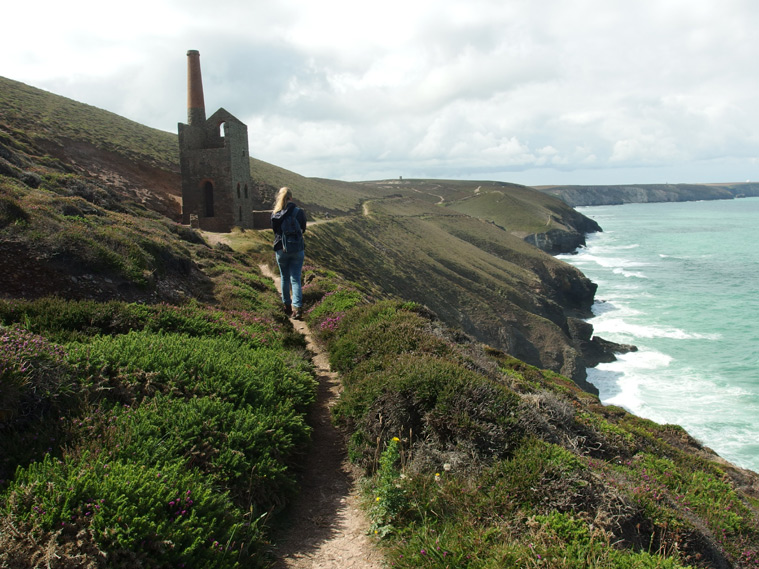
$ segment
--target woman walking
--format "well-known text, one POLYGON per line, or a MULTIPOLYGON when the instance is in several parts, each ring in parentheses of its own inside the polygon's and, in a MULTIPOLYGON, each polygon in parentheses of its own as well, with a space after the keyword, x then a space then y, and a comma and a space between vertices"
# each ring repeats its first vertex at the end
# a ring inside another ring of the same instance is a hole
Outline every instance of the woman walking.
POLYGON ((297 319, 302 318, 302 299, 301 276, 305 253, 305 244, 302 233, 306 230, 306 217, 304 211, 296 206, 292 200, 292 191, 287 187, 283 187, 278 192, 271 217, 271 225, 275 235, 273 246, 281 277, 281 295, 285 313, 297 319))

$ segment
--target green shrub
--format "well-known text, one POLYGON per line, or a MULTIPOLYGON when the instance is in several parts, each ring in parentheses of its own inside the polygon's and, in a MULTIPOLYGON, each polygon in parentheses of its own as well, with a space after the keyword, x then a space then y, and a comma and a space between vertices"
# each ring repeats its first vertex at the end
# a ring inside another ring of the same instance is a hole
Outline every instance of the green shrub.
POLYGON ((377 534, 392 535, 385 543, 389 563, 394 567, 460 568, 547 567, 556 569, 615 568, 640 569, 681 569, 676 552, 672 558, 641 551, 619 549, 617 539, 593 520, 593 515, 567 507, 561 512, 550 507, 538 490, 546 487, 543 479, 553 479, 565 475, 572 477, 579 488, 577 475, 583 471, 582 465, 558 447, 531 440, 512 458, 494 466, 478 477, 463 477, 451 472, 425 473, 403 476, 385 463, 383 453, 380 469, 374 479, 373 502, 369 509, 373 521, 392 520, 392 525, 374 527, 377 534), (514 478, 502 479, 500 475, 506 467, 513 473, 523 475, 523 484, 513 486, 514 478), (538 500, 522 501, 531 490, 538 500), (390 494, 387 506, 383 509, 384 489, 390 494), (536 461, 526 462, 533 451, 540 456, 536 461), (535 507, 538 502, 545 513, 535 514, 535 507), (528 472, 519 472, 526 467, 533 468, 528 472), (536 483, 536 488, 524 487, 536 483))
POLYGON ((29 329, 61 343, 84 338, 98 334, 124 333, 131 329, 140 327, 140 320, 130 315, 127 305, 121 302, 71 301, 56 297, 48 297, 30 301, 19 300, 15 301, 0 301, 0 320, 6 324, 17 323, 23 324, 29 329))
POLYGON ((59 435, 57 422, 52 419, 75 403, 76 387, 72 371, 64 361, 65 353, 61 347, 50 343, 44 338, 17 327, 7 328, 0 326, 0 432, 0 483, 17 465, 32 459, 41 452, 56 446, 59 435))
POLYGON ((751 534, 755 537, 759 537, 754 517, 751 511, 738 496, 736 492, 722 472, 695 469, 689 464, 683 468, 674 461, 664 458, 659 458, 649 454, 641 454, 627 464, 637 476, 637 483, 632 487, 633 493, 654 517, 672 526, 683 525, 675 520, 679 515, 678 511, 685 509, 693 512, 708 523, 710 530, 716 534, 751 534))
POLYGON ((308 310, 306 315, 308 323, 313 326, 318 326, 324 319, 329 318, 336 314, 342 314, 354 307, 360 305, 363 301, 363 295, 356 290, 352 289, 339 288, 339 289, 327 292, 321 297, 320 301, 308 310))
POLYGON ((511 453, 522 436, 515 413, 520 399, 515 394, 456 363, 427 355, 408 354, 385 358, 377 371, 356 377, 346 384, 346 389, 335 409, 337 419, 362 435, 352 437, 352 453, 367 467, 371 466, 376 442, 389 440, 392 436, 409 437, 441 452, 459 451, 473 458, 485 459, 506 456, 511 453))
POLYGON ((428 321, 415 313, 404 309, 396 303, 386 302, 357 308, 348 312, 343 316, 340 328, 329 347, 330 355, 330 363, 333 369, 344 372, 354 369, 358 365, 370 358, 378 360, 386 356, 395 356, 412 352, 442 355, 450 354, 451 350, 444 341, 432 335, 427 328, 428 321))
POLYGON ((76 343, 69 345, 69 360, 79 368, 81 375, 96 379, 103 374, 140 371, 151 373, 155 390, 165 393, 174 393, 186 396, 214 396, 230 402, 239 408, 245 405, 256 407, 273 407, 290 404, 296 411, 304 411, 314 399, 315 382, 302 363, 281 350, 270 348, 254 348, 231 335, 215 338, 197 338, 184 335, 133 331, 121 336, 95 338, 88 344, 76 343))
POLYGON ((20 407, 26 398, 33 398, 33 403, 58 391, 65 366, 63 362, 64 352, 60 347, 49 343, 46 339, 19 328, 0 327, 0 423, 8 421, 21 411, 20 407))
POLYGON ((206 479, 177 462, 157 468, 138 463, 124 462, 86 454, 78 460, 65 462, 49 457, 19 472, 5 496, 4 513, 40 532, 63 529, 58 539, 75 541, 81 528, 89 528, 99 547, 109 555, 109 566, 182 567, 237 567, 238 563, 254 561, 260 547, 261 535, 257 520, 248 519, 230 503, 228 496, 210 485, 206 479))
POLYGON ((304 417, 285 404, 266 409, 236 408, 230 403, 213 398, 173 399, 160 395, 136 408, 123 407, 107 415, 100 431, 106 431, 104 452, 117 459, 127 460, 155 466, 177 461, 212 476, 221 487, 230 488, 237 502, 247 510, 252 505, 257 512, 265 512, 274 507, 280 507, 295 493, 294 463, 309 441, 310 428, 305 424, 304 417))
POLYGON ((180 306, 165 304, 149 305, 120 302, 74 301, 53 297, 48 297, 31 301, 0 301, 0 321, 6 324, 21 323, 30 330, 61 343, 84 340, 95 335, 125 334, 132 330, 160 331, 170 333, 181 333, 193 336, 209 336, 216 337, 230 333, 254 345, 275 345, 283 336, 283 327, 271 318, 248 310, 226 311, 204 306, 192 301, 180 306))
POLYGON ((593 511, 600 498, 596 493, 586 467, 578 457, 560 446, 542 441, 535 438, 529 438, 515 452, 511 458, 498 462, 484 472, 478 483, 491 492, 490 502, 508 509, 519 509, 532 514, 546 514, 552 511, 593 511))

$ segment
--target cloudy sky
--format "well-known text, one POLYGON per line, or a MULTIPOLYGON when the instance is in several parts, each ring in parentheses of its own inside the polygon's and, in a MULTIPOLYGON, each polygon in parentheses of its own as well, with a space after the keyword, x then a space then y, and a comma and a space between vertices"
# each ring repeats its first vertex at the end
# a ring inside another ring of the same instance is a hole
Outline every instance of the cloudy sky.
POLYGON ((0 58, 0 75, 120 114, 151 127, 176 133, 177 122, 186 122, 186 51, 200 50, 207 115, 222 106, 248 125, 251 155, 304 175, 346 180, 424 177, 507 181, 533 185, 759 181, 759 37, 759 2, 744 0, 394 0, 367 2, 360 0, 135 0, 126 2, 40 0, 8 3, 3 9, 3 52, 0 58))

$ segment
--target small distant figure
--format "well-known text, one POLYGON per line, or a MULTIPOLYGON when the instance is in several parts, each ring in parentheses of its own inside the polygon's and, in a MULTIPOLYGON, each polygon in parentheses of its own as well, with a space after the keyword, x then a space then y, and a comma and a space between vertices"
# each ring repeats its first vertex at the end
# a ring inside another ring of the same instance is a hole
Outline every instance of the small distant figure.
POLYGON ((273 246, 281 277, 281 296, 285 313, 297 319, 302 319, 302 295, 301 276, 305 253, 305 242, 303 236, 307 223, 304 211, 296 206, 292 199, 292 191, 287 187, 282 187, 278 192, 271 216, 271 226, 275 234, 273 246))

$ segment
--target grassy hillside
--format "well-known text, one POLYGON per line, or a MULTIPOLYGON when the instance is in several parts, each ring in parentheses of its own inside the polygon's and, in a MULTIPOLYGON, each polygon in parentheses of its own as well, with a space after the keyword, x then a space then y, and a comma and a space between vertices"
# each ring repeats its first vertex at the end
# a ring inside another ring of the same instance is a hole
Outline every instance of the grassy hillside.
MULTIPOLYGON (((589 232, 601 230, 594 222, 578 214, 562 201, 524 186, 502 182, 445 180, 421 180, 407 179, 405 180, 364 183, 375 189, 375 197, 401 197, 411 201, 420 201, 445 207, 473 217, 490 221, 514 235, 524 238, 529 235, 544 233, 557 229, 569 232, 589 232)), ((397 207, 403 207, 401 202, 397 207)))
MULTIPOLYGON (((145 162, 125 149, 138 143, 102 140, 109 153, 97 153, 101 171, 50 153, 60 136, 21 114, 18 106, 0 106, 0 443, 0 567, 271 567, 271 530, 294 497, 310 431, 305 418, 315 392, 314 372, 304 357, 304 343, 280 312, 277 294, 257 265, 272 261, 268 232, 236 231, 218 243, 146 207, 155 203, 130 190, 150 179, 102 176, 115 170, 107 156, 117 156, 120 173, 152 172, 162 184, 165 167, 157 156, 145 162)), ((362 184, 341 198, 338 183, 319 181, 310 190, 357 214, 310 227, 304 289, 308 321, 342 378, 343 392, 333 416, 345 435, 351 460, 365 472, 364 497, 376 540, 395 568, 498 567, 751 568, 759 561, 759 476, 726 463, 678 427, 639 419, 616 407, 605 407, 563 375, 526 364, 504 349, 473 342, 461 329, 479 322, 510 337, 515 351, 544 342, 535 357, 565 358, 577 348, 566 313, 587 308, 589 284, 572 269, 525 243, 497 220, 478 219, 449 206, 473 196, 474 186, 456 183, 362 184), (424 305, 432 305, 456 327, 440 321, 424 305)), ((298 181, 298 176, 273 167, 269 172, 298 181)), ((521 188, 498 187, 505 194, 520 196, 521 188)))
POLYGON ((360 284, 363 291, 380 296, 390 294, 425 304, 449 324, 460 328, 478 339, 499 347, 532 364, 562 372, 581 381, 584 373, 578 337, 573 337, 565 312, 568 307, 579 313, 589 308, 595 287, 573 267, 559 262, 491 223, 460 214, 435 215, 434 206, 404 198, 369 202, 368 216, 342 219, 313 228, 308 244, 309 257, 360 284))

